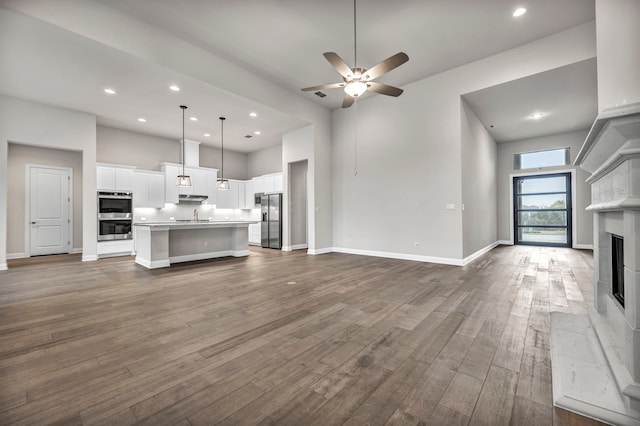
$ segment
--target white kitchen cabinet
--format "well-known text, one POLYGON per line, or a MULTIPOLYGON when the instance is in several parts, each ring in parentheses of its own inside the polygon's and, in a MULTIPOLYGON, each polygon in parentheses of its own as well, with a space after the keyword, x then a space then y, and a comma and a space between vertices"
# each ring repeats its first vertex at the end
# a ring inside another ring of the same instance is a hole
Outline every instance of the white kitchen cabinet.
POLYGON ((217 199, 216 208, 225 209, 239 209, 239 192, 240 182, 236 180, 229 180, 229 190, 217 190, 217 199))
POLYGON ((99 164, 96 169, 96 184, 98 191, 129 192, 133 191, 133 167, 99 164))
POLYGON ((261 192, 270 193, 274 192, 274 179, 273 175, 265 175, 267 176, 263 176, 263 185, 264 191, 261 192))
POLYGON ((134 207, 146 207, 163 208, 165 203, 165 173, 157 172, 136 170, 133 174, 133 203, 134 207))
POLYGON ((207 168, 184 167, 184 173, 191 177, 192 187, 176 187, 177 176, 183 173, 182 165, 170 163, 162 163, 161 169, 165 176, 165 201, 168 203, 178 203, 180 194, 193 195, 206 195, 210 198, 206 201, 210 204, 216 204, 216 195, 215 186, 217 173, 217 169, 207 168))
POLYGON ((254 180, 244 181, 245 189, 244 204, 240 208, 247 209, 253 209, 255 206, 255 200, 254 196, 255 192, 255 184, 254 180))
POLYGON ((123 256, 129 256, 133 254, 134 250, 134 246, 133 239, 128 239, 126 240, 102 241, 97 242, 97 253, 98 257, 102 258, 106 257, 123 256))
POLYGON ((249 243, 252 245, 261 245, 261 223, 258 223, 254 224, 250 224, 248 234, 249 232, 249 243))

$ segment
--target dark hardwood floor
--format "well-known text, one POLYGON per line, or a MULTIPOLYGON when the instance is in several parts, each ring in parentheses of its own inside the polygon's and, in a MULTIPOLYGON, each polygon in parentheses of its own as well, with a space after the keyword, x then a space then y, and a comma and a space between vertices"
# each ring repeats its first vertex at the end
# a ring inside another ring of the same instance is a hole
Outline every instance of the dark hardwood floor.
POLYGON ((9 261, 10 270, 0 273, 0 425, 126 425, 130 424, 165 425, 237 424, 242 425, 503 425, 590 425, 599 423, 552 407, 549 325, 549 311, 583 313, 592 299, 592 256, 590 251, 502 245, 466 267, 458 267, 333 253, 319 256, 252 248, 251 256, 185 264, 152 271, 136 266, 130 256, 83 263, 76 254, 9 261))

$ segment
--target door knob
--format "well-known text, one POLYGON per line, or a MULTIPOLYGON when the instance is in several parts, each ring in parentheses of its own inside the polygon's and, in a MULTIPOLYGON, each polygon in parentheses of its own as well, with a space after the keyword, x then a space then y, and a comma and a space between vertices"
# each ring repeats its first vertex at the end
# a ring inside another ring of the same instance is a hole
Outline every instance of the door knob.
POLYGON ((36 221, 32 221, 31 224, 36 224, 36 221))

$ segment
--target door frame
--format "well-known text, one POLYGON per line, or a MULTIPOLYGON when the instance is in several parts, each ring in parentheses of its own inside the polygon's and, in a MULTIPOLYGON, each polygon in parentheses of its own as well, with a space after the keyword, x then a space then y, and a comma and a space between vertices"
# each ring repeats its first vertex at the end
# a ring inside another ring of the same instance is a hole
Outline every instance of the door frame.
POLYGON ((73 251, 73 193, 73 169, 68 167, 45 165, 39 164, 27 163, 25 166, 25 181, 24 196, 25 200, 24 223, 24 257, 31 257, 30 237, 31 233, 30 218, 30 193, 31 187, 30 174, 31 168, 43 168, 57 170, 62 170, 68 172, 68 190, 69 200, 67 205, 68 207, 68 241, 72 242, 68 246, 67 253, 72 253, 73 251))
POLYGON ((510 244, 515 245, 515 239, 514 230, 515 224, 513 207, 514 203, 514 191, 513 184, 514 178, 519 177, 560 174, 570 174, 571 196, 571 248, 576 248, 577 235, 576 216, 576 198, 575 194, 576 190, 576 169, 554 169, 556 170, 527 172, 523 173, 513 173, 509 175, 509 196, 510 244))

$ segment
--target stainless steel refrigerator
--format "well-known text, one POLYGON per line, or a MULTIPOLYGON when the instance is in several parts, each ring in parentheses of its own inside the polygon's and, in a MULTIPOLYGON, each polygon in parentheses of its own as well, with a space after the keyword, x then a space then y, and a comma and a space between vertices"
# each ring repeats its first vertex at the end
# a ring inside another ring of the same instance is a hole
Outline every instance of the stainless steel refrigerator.
POLYGON ((281 221, 282 199, 282 194, 278 193, 272 194, 263 194, 261 198, 261 210, 262 214, 261 221, 261 246, 267 248, 272 248, 281 249, 282 245, 282 228, 281 221))

